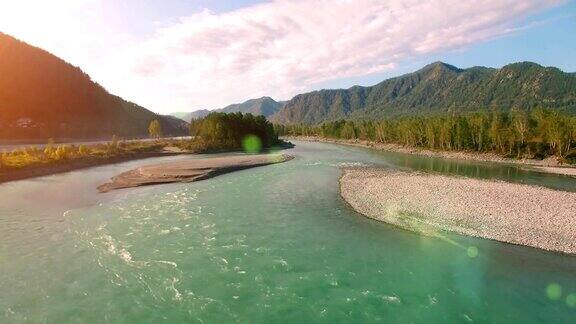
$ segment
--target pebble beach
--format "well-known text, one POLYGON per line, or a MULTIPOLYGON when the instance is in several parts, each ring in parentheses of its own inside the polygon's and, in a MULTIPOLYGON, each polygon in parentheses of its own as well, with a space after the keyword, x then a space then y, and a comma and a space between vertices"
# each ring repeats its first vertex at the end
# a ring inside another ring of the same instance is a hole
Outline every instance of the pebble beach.
POLYGON ((368 217, 427 235, 436 235, 442 231, 447 231, 510 243, 570 254, 576 254, 576 193, 560 191, 541 187, 495 181, 412 172, 370 168, 344 168, 340 182, 341 196, 358 212, 368 217))

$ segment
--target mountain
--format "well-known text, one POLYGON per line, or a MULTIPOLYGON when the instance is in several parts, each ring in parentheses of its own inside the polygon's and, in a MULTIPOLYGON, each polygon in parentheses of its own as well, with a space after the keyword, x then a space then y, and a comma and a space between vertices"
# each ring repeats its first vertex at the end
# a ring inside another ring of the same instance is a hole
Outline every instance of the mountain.
POLYGON ((170 116, 178 118, 184 120, 184 119, 188 113, 186 112, 172 112, 174 113, 170 113, 170 116))
POLYGON ((191 112, 183 112, 173 113, 170 115, 190 123, 189 122, 194 119, 199 119, 204 117, 208 115, 211 111, 206 109, 201 109, 191 112))
POLYGON ((144 108, 109 93, 100 85, 92 81, 88 75, 78 68, 43 50, 20 41, 6 34, 0 33, 0 140, 38 140, 50 138, 89 139, 109 138, 115 135, 122 137, 134 137, 147 136, 149 123, 156 118, 160 121, 165 135, 186 135, 187 124, 183 121, 156 114, 144 108))
POLYGON ((274 114, 281 108, 283 104, 269 97, 264 97, 256 99, 251 99, 239 104, 233 104, 223 108, 217 110, 218 112, 231 113, 235 112, 250 113, 254 115, 263 115, 264 117, 268 117, 274 114))
POLYGON ((510 64, 499 69, 480 67, 461 69, 442 62, 435 62, 415 72, 390 79, 369 87, 354 86, 348 89, 322 90, 298 95, 288 102, 270 119, 274 122, 287 124, 294 123, 314 124, 341 119, 373 119, 386 117, 466 111, 485 109, 531 109, 537 107, 557 109, 576 114, 576 74, 566 73, 554 67, 543 67, 535 63, 525 62, 510 64))
POLYGON ((212 112, 236 113, 234 112, 250 113, 254 115, 262 115, 268 118, 270 116, 279 111, 281 107, 286 103, 284 102, 278 102, 268 96, 256 99, 251 99, 239 104, 232 104, 220 109, 211 110, 203 109, 187 113, 173 113, 172 115, 188 122, 189 122, 193 119, 197 119, 202 118, 212 112))
POLYGON ((189 121, 193 119, 199 119, 204 117, 208 115, 211 111, 206 109, 203 109, 195 111, 189 113, 186 115, 184 120, 189 121))
MULTIPOLYGON (((163 135, 166 136, 189 136, 189 123, 182 120, 182 119, 169 115, 161 115, 153 114, 158 117, 153 119, 157 119, 161 122, 163 135)), ((147 127, 145 136, 149 135, 147 127)), ((148 126, 150 125, 148 122, 148 126)))

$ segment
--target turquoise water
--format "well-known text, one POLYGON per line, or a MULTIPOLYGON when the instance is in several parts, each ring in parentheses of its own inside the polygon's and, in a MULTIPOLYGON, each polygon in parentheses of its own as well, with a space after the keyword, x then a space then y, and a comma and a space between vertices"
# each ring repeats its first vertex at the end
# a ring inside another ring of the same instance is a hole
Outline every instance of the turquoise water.
MULTIPOLYGON (((149 187, 97 194, 95 187, 109 177, 143 163, 139 161, 0 185, 0 322, 143 322, 240 323, 277 322, 399 322, 456 323, 471 322, 528 323, 573 322, 576 312, 571 302, 576 292, 576 258, 513 245, 449 234, 443 239, 421 236, 364 218, 350 209, 337 193, 341 165, 376 165, 395 168, 404 168, 536 184, 561 189, 576 190, 576 181, 572 178, 524 171, 514 166, 447 161, 326 144, 297 142, 297 146, 289 152, 297 157, 286 163, 232 173, 202 182, 149 187), (545 291, 553 282, 561 288, 560 296, 545 291), (469 246, 479 249, 476 258, 468 255, 469 246)), ((189 158, 172 157, 148 160, 144 163, 189 158)))

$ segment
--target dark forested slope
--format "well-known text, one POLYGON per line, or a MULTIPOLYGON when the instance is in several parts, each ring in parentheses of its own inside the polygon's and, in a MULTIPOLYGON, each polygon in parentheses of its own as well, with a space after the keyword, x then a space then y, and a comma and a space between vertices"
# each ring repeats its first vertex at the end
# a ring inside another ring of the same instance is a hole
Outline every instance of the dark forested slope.
POLYGON ((41 49, 29 45, 5 34, 0 33, 0 140, 60 138, 86 139, 110 137, 114 135, 126 137, 147 136, 149 122, 157 118, 160 122, 165 135, 179 135, 186 134, 186 123, 179 120, 158 115, 137 105, 110 94, 100 85, 92 81, 88 75, 76 67, 41 49))

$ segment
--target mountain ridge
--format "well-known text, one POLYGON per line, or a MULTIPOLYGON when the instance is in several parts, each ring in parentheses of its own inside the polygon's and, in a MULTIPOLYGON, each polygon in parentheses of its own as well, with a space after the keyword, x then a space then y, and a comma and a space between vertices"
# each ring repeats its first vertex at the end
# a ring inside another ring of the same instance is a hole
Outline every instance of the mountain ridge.
POLYGON ((189 122, 193 119, 197 119, 202 118, 213 112, 233 113, 237 112, 246 113, 250 113, 254 115, 261 115, 268 118, 279 110, 282 106, 284 102, 275 100, 272 98, 264 95, 263 97, 251 99, 245 101, 241 103, 231 104, 222 108, 212 110, 202 109, 187 113, 181 117, 176 116, 174 113, 171 115, 182 119, 185 121, 189 122))
POLYGON ((416 71, 382 81, 372 86, 355 86, 345 89, 323 89, 297 95, 286 103, 278 112, 269 118, 274 122, 284 124, 302 123, 307 124, 315 124, 342 119, 372 119, 405 115, 428 114, 485 109, 531 109, 536 107, 551 108, 576 113, 576 74, 564 72, 554 67, 544 67, 534 62, 519 62, 508 64, 499 69, 479 66, 462 69, 443 62, 433 62, 416 71))

